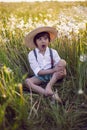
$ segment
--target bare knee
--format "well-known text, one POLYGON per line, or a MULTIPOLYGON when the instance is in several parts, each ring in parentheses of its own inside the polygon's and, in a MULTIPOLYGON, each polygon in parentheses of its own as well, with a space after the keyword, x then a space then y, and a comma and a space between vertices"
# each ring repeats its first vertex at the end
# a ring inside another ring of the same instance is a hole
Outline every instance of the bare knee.
POLYGON ((57 67, 57 72, 61 72, 62 71, 63 76, 66 76, 66 61, 62 59, 61 59, 55 67, 56 69, 57 67))
POLYGON ((60 66, 65 68, 66 66, 66 61, 63 59, 62 59, 58 62, 57 66, 60 66))
POLYGON ((26 79, 25 80, 25 84, 28 84, 30 81, 30 79, 28 78, 26 79))
POLYGON ((24 81, 25 87, 30 88, 31 84, 30 86, 31 82, 31 81, 29 78, 25 79, 25 83, 24 81))

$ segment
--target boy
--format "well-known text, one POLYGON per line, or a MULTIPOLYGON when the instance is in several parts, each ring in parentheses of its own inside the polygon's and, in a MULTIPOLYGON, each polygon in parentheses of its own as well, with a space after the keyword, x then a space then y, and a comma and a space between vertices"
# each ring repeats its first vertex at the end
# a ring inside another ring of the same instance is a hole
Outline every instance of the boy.
POLYGON ((32 90, 40 94, 42 94, 46 96, 50 96, 55 99, 61 102, 61 100, 58 95, 57 95, 53 92, 52 87, 58 80, 64 78, 66 75, 66 64, 65 60, 61 59, 56 50, 48 48, 50 47, 48 47, 50 43, 50 42, 54 41, 57 37, 57 30, 55 28, 51 27, 39 27, 29 33, 25 38, 25 42, 28 47, 32 49, 35 48, 34 50, 30 51, 29 55, 28 53, 28 58, 30 65, 30 66, 33 71, 35 75, 36 76, 30 77, 32 78, 27 78, 25 82, 27 87, 31 90, 32 90), (43 88, 39 86, 42 82, 48 82, 45 88, 43 88), (50 51, 51 50, 51 53, 50 51))

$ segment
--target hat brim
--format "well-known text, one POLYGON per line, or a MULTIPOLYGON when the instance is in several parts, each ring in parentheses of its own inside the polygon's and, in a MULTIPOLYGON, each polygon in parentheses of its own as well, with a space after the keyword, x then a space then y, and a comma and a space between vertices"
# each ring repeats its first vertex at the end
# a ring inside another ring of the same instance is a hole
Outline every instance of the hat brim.
POLYGON ((50 35, 50 42, 52 42, 56 39, 57 35, 57 33, 58 33, 56 29, 52 27, 41 27, 37 28, 32 31, 26 36, 24 40, 25 40, 25 43, 27 47, 31 48, 35 48, 36 47, 33 40, 36 35, 41 32, 45 32, 44 31, 49 33, 50 35))

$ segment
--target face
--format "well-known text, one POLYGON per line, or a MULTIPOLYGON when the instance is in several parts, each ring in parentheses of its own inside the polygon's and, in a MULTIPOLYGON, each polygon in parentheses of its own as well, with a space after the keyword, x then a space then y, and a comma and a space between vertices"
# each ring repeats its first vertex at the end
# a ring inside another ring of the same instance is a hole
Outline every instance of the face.
POLYGON ((41 51, 45 51, 47 46, 49 45, 49 38, 45 35, 43 36, 42 36, 37 39, 36 38, 36 43, 39 50, 41 51))

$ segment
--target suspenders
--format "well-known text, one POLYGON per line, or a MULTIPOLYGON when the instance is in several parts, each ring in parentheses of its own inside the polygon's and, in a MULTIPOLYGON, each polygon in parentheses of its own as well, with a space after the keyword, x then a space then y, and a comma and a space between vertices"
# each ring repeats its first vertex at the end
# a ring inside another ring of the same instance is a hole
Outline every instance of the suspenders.
MULTIPOLYGON (((53 60, 53 56, 52 49, 50 47, 49 49, 51 61, 51 68, 53 68, 53 63, 54 65, 53 60)), ((35 48, 33 51, 36 59, 37 61, 37 56, 35 48)))
POLYGON ((51 61, 51 70, 53 68, 54 64, 53 59, 53 55, 52 50, 53 49, 49 48, 51 61))
POLYGON ((33 51, 37 62, 37 55, 35 49, 33 51))

